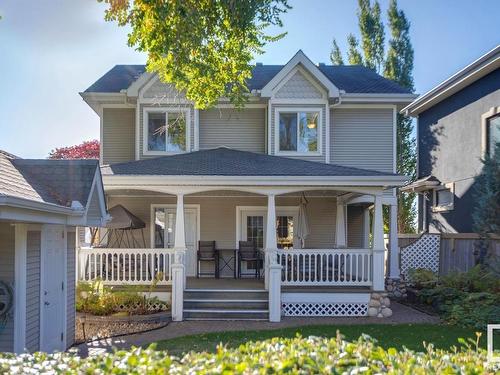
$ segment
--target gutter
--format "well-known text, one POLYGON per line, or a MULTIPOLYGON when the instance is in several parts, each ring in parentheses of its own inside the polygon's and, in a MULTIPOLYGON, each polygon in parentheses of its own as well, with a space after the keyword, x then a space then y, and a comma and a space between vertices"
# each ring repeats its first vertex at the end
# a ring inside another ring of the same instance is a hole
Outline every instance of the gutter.
POLYGON ((46 212, 66 215, 71 216, 84 216, 85 211, 81 209, 76 209, 62 206, 50 203, 42 202, 38 202, 28 199, 9 196, 0 196, 0 206, 6 206, 25 209, 28 209, 46 212))

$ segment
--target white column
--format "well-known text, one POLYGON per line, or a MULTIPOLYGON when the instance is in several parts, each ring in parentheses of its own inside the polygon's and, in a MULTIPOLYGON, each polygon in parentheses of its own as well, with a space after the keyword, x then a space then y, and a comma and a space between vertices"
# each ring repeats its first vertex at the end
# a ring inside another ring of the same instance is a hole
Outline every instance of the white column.
POLYGON ((277 244, 276 221, 276 215, 275 198, 274 194, 268 194, 267 220, 265 246, 266 263, 265 270, 265 286, 269 291, 269 320, 272 322, 279 322, 281 318, 281 265, 277 264, 277 244))
POLYGON ((374 214, 373 235, 373 289, 376 291, 383 291, 385 287, 384 254, 385 256, 384 241, 383 216, 382 207, 382 194, 375 196, 374 214))
POLYGON ((398 212, 398 208, 397 204, 390 205, 390 215, 389 238, 389 253, 390 257, 389 260, 390 268, 389 277, 393 279, 399 279, 400 277, 399 251, 398 240, 398 227, 397 222, 398 212))
POLYGON ((370 221, 370 210, 371 209, 367 208, 364 210, 363 217, 363 247, 365 248, 369 248, 370 228, 371 230, 370 221))
POLYGON ((336 224, 336 246, 341 247, 345 247, 347 242, 346 241, 346 227, 345 210, 346 212, 344 201, 339 197, 337 197, 337 201, 336 224))
POLYGON ((177 194, 177 201, 174 247, 174 260, 172 266, 172 321, 183 321, 183 295, 186 281, 185 266, 185 254, 186 250, 185 235, 184 207, 183 194, 177 194))
POLYGON ((26 272, 27 260, 27 224, 16 224, 14 232, 15 234, 15 259, 14 270, 15 274, 14 295, 14 352, 19 354, 25 351, 26 339, 26 288, 27 276, 26 272))
POLYGON ((269 265, 275 260, 270 254, 275 255, 277 248, 276 220, 275 196, 274 194, 268 194, 267 216, 267 220, 265 242, 265 288, 268 289, 269 287, 269 265))

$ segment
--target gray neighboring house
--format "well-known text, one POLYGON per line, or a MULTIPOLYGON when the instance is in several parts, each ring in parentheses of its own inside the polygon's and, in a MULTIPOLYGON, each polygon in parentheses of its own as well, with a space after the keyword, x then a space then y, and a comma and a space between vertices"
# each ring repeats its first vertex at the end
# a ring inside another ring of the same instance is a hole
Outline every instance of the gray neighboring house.
POLYGON ((403 189, 419 193, 418 207, 419 211, 419 231, 449 233, 473 233, 472 213, 474 206, 474 188, 476 179, 482 168, 481 159, 488 153, 493 153, 495 142, 500 142, 500 45, 499 45, 419 98, 403 109, 404 113, 417 118, 418 160, 418 180, 403 189))
POLYGON ((24 352, 65 350, 73 344, 75 332, 75 280, 76 245, 75 226, 102 226, 107 217, 101 176, 97 160, 36 160, 19 158, 0 150, 0 282, 0 352, 24 352))

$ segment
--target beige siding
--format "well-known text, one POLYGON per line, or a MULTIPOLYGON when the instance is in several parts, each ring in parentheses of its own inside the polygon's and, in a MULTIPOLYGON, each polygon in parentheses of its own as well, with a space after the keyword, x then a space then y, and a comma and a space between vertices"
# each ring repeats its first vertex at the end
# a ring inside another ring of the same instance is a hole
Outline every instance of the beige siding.
MULTIPOLYGON (((200 240, 216 240, 219 247, 233 248, 236 242, 236 206, 267 206, 267 198, 256 196, 207 197, 199 196, 193 197, 185 196, 185 204, 200 204, 200 240)), ((306 247, 327 248, 333 246, 335 233, 336 202, 335 198, 328 197, 326 198, 309 198, 308 213, 310 228, 310 235, 306 241, 306 247)), ((110 197, 109 202, 111 207, 117 204, 122 204, 134 214, 146 222, 147 226, 145 230, 146 246, 150 246, 151 220, 151 204, 175 204, 175 197, 138 197, 134 198, 110 197)), ((277 197, 276 206, 298 206, 300 197, 277 197)), ((136 239, 141 239, 140 232, 136 232, 136 239)))
POLYGON ((109 164, 135 160, 135 109, 131 108, 103 108, 103 115, 102 123, 103 127, 102 134, 103 164, 109 164))
POLYGON ((279 90, 276 94, 276 98, 310 99, 313 98, 315 99, 322 98, 323 94, 298 70, 279 90))
MULTIPOLYGON (((14 269, 15 255, 14 257, 15 241, 14 227, 10 223, 0 222, 0 279, 13 287, 15 278, 14 269)), ((4 351, 13 352, 13 319, 11 316, 7 321, 6 325, 0 332, 0 352, 6 352, 4 351)))
POLYGON ((87 214, 87 218, 90 220, 99 220, 102 216, 100 210, 99 195, 97 191, 97 186, 94 190, 90 199, 90 203, 87 214))
POLYGON ((200 111, 199 142, 200 149, 209 149, 224 146, 240 150, 261 153, 265 152, 265 109, 261 108, 248 108, 241 111, 233 109, 213 109, 205 111, 200 111))
POLYGON ((27 254, 26 277, 26 347, 29 352, 39 351, 40 321, 40 265, 41 235, 41 231, 27 231, 27 254))
POLYGON ((393 172, 393 109, 361 109, 336 109, 331 111, 330 119, 331 155, 331 163, 352 167, 377 170, 387 172, 393 172))
POLYGON ((67 279, 66 283, 67 293, 67 321, 66 344, 67 349, 74 343, 75 335, 75 316, 76 312, 75 307, 75 280, 76 276, 75 273, 76 251, 75 247, 76 243, 76 233, 73 231, 67 231, 67 279))
POLYGON ((347 243, 348 247, 363 247, 363 232, 364 212, 364 208, 359 206, 348 206, 347 211, 347 243))
POLYGON ((276 129, 278 129, 277 120, 275 114, 275 109, 280 108, 303 108, 320 109, 322 114, 321 132, 322 142, 322 155, 306 156, 299 156, 287 155, 287 157, 300 159, 312 161, 325 162, 325 157, 326 123, 326 105, 284 105, 272 105, 271 120, 271 127, 270 131, 271 137, 271 154, 277 154, 277 149, 275 146, 275 140, 277 135, 276 129))

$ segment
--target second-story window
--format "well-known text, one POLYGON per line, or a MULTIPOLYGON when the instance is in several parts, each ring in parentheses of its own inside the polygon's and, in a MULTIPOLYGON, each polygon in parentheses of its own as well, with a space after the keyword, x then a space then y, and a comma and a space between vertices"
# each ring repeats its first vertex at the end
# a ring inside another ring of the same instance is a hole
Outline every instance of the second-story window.
POLYGON ((145 121, 146 129, 147 141, 146 143, 148 152, 169 152, 173 153, 184 152, 186 151, 186 135, 187 111, 163 110, 155 110, 146 111, 145 121))
POLYGON ((320 134, 320 111, 298 111, 280 110, 278 113, 278 123, 277 134, 279 138, 277 144, 279 153, 300 153, 304 154, 311 153, 318 153, 320 150, 319 140, 320 134))
POLYGON ((486 144, 487 149, 486 150, 489 155, 494 156, 496 144, 500 142, 500 115, 497 115, 488 119, 487 118, 486 138, 487 146, 486 144))

